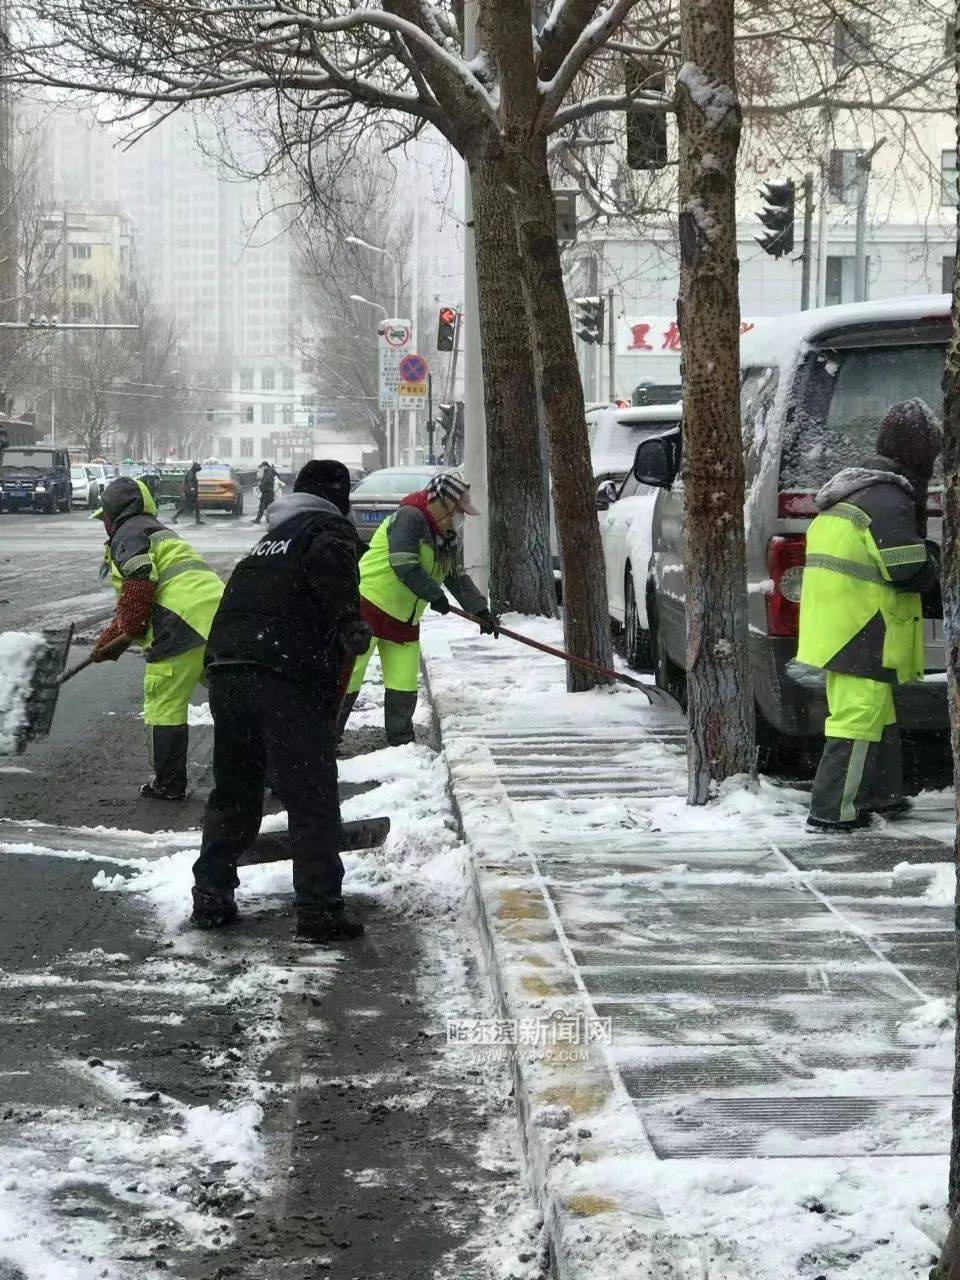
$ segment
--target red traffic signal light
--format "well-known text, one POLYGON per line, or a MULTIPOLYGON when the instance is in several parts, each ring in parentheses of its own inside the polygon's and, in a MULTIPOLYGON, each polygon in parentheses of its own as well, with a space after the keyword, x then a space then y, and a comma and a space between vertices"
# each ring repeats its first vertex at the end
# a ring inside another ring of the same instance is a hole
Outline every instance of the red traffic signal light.
POLYGON ((439 309, 437 340, 437 351, 450 351, 454 350, 458 313, 457 309, 445 305, 439 309))

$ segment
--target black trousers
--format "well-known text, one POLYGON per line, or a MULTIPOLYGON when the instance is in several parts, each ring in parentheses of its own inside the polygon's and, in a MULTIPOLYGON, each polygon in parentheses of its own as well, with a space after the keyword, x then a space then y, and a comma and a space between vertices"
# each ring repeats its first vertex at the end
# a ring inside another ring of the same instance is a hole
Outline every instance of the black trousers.
POLYGON ((255 843, 262 815, 264 786, 266 779, 287 810, 296 901, 299 912, 340 910, 343 869, 340 853, 342 834, 337 774, 335 729, 331 721, 331 697, 286 680, 259 666, 242 666, 209 672, 209 701, 214 720, 213 789, 206 805, 200 855, 193 867, 196 886, 214 892, 231 891, 239 882, 236 869, 240 856, 255 843))
POLYGON ((259 506, 258 513, 255 519, 255 523, 259 523, 263 517, 267 509, 275 501, 275 492, 272 490, 261 490, 259 496, 259 506))
POLYGON ((904 802, 903 760, 901 740, 898 725, 887 725, 879 742, 827 737, 815 779, 811 798, 810 815, 813 819, 832 823, 857 821, 864 813, 881 812, 904 802))

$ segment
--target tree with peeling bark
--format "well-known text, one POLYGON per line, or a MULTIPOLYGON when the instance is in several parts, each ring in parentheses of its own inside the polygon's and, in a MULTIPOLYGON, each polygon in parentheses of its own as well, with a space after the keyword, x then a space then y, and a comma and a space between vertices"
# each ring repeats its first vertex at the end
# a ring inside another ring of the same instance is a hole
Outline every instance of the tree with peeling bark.
POLYGON ((710 798, 715 781, 755 770, 753 699, 748 661, 744 512, 744 475, 739 416, 739 350, 740 322, 736 236, 736 166, 742 118, 737 96, 734 54, 734 0, 711 0, 709 7, 695 0, 680 0, 682 63, 677 77, 675 99, 680 143, 679 233, 681 273, 678 319, 681 333, 684 394, 683 459, 685 513, 689 776, 688 803, 703 804, 710 798))
MULTIPOLYGON (((503 0, 477 0, 476 55, 466 60, 456 6, 419 0, 389 0, 386 5, 289 3, 203 5, 149 0, 40 0, 24 4, 10 56, 20 79, 111 93, 130 100, 135 121, 148 103, 176 105, 258 91, 297 98, 297 110, 321 119, 357 112, 409 122, 411 133, 430 123, 465 157, 473 183, 484 384, 490 435, 488 454, 494 604, 547 614, 554 609, 546 497, 542 464, 538 386, 547 431, 559 542, 564 565, 566 643, 571 652, 606 666, 611 660, 604 577, 582 396, 557 241, 547 160, 547 139, 566 124, 565 102, 588 60, 616 35, 637 0, 560 0, 533 24, 529 8, 503 0)), ((598 677, 570 667, 570 688, 590 688, 598 677)))

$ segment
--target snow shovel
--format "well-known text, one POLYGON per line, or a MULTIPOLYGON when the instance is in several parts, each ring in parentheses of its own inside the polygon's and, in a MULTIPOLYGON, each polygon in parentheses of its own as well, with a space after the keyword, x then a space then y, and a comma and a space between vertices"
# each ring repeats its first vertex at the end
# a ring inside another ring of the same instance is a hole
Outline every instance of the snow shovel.
MULTIPOLYGON (((15 736, 16 754, 22 753, 28 742, 49 734, 61 686, 94 662, 94 653, 71 668, 64 670, 69 648, 75 628, 73 623, 65 630, 46 630, 42 633, 46 642, 45 647, 38 650, 28 692, 24 700, 22 722, 15 736)), ((130 636, 122 635, 105 646, 102 652, 108 656, 118 655, 132 643, 130 636)))
MULTIPOLYGON (((342 823, 341 852, 372 849, 383 844, 390 830, 391 823, 389 817, 374 817, 342 823)), ((291 856, 289 832, 268 832, 257 835, 253 847, 242 854, 238 865, 247 866, 289 860, 291 856)))
MULTIPOLYGON (((642 692, 653 706, 681 717, 685 714, 674 698, 667 692, 654 685, 648 685, 624 673, 576 656, 523 635, 499 624, 496 631, 510 639, 584 669, 625 684, 642 692)), ((475 616, 451 605, 450 612, 477 625, 481 625, 481 620, 475 616)))
POLYGON ((44 630, 42 636, 45 643, 32 656, 33 668, 28 679, 20 689, 11 689, 11 706, 0 708, 0 725, 5 718, 13 726, 11 735, 13 754, 21 754, 29 742, 49 734, 55 710, 60 685, 74 631, 72 622, 66 629, 44 630))

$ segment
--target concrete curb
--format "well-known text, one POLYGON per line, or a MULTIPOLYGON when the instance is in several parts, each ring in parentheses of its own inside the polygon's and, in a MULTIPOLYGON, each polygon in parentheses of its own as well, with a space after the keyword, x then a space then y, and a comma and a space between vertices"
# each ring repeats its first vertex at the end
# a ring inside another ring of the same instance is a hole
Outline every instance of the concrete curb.
MULTIPOLYGON (((554 1276, 565 1280, 697 1280, 720 1276, 708 1268, 699 1246, 670 1236, 658 1204, 646 1195, 637 1195, 614 1169, 618 1157, 657 1159, 606 1045, 586 1045, 577 1061, 543 1056, 522 1047, 509 1050, 519 1122, 531 1186, 546 1227, 554 1276)), ((535 857, 511 815, 511 803, 486 743, 456 728, 457 708, 431 685, 428 660, 422 668, 432 712, 433 738, 447 758, 451 802, 462 837, 472 850, 470 865, 471 903, 501 1019, 524 1024, 547 1017, 556 1010, 595 1016, 535 857)))

